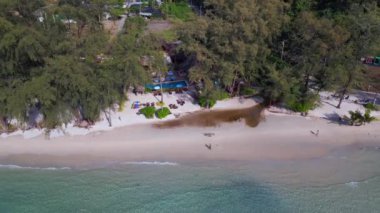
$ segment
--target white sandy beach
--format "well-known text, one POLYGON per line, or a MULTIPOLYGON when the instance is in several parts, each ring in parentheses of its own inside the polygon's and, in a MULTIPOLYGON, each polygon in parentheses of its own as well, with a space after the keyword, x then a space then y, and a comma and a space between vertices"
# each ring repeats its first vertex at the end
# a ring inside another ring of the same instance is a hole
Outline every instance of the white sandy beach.
POLYGON ((250 128, 239 122, 208 128, 186 127, 171 129, 157 129, 147 125, 139 125, 123 127, 110 131, 99 132, 84 136, 67 136, 46 140, 42 136, 27 140, 17 137, 13 137, 0 141, 0 164, 59 166, 76 166, 92 164, 104 164, 108 162, 139 161, 153 161, 172 162, 198 160, 258 160, 307 159, 316 158, 326 155, 333 150, 342 147, 351 146, 358 149, 365 144, 371 144, 375 146, 380 146, 380 123, 374 123, 370 125, 360 127, 342 126, 319 119, 306 119, 302 117, 269 115, 257 128, 250 128), (319 136, 311 135, 310 130, 319 130, 319 136), (205 146, 206 142, 212 144, 212 150, 208 150, 205 146), (215 133, 214 137, 206 137, 203 133, 215 133))
MULTIPOLYGON (((50 138, 60 137, 63 136, 86 135, 94 132, 111 130, 115 128, 132 125, 145 124, 161 121, 157 118, 151 119, 147 119, 142 115, 137 115, 138 109, 132 109, 131 107, 133 102, 138 101, 141 103, 156 103, 161 100, 161 96, 155 96, 151 93, 140 95, 136 95, 132 93, 128 93, 129 100, 125 102, 123 111, 116 111, 111 114, 112 125, 111 127, 103 115, 101 115, 101 119, 88 129, 75 127, 73 122, 67 125, 67 127, 63 127, 59 129, 52 130, 50 134, 50 138)), ((185 114, 201 110, 203 109, 199 105, 195 103, 191 96, 186 94, 172 94, 164 93, 164 101, 167 106, 170 104, 177 104, 177 100, 184 100, 185 104, 177 109, 171 109, 172 114, 163 120, 175 119, 175 114, 185 115, 185 114)), ((222 101, 218 101, 214 108, 215 109, 245 108, 258 104, 252 99, 245 99, 233 98, 222 101)), ((28 139, 44 135, 45 131, 44 129, 32 129, 25 131, 19 130, 10 134, 0 134, 1 138, 6 138, 14 136, 21 136, 26 139, 28 139)))
MULTIPOLYGON (((137 110, 128 108, 121 112, 113 113, 113 126, 108 128, 108 124, 104 119, 89 130, 82 129, 75 127, 67 127, 65 136, 46 139, 41 131, 28 139, 24 139, 30 132, 21 132, 5 137, 0 138, 0 164, 5 165, 11 164, 22 165, 58 165, 63 166, 74 165, 103 164, 108 162, 121 161, 168 161, 172 162, 192 160, 256 160, 307 159, 320 157, 326 155, 333 150, 344 147, 359 148, 365 144, 370 144, 376 147, 380 147, 380 122, 358 127, 340 125, 328 119, 326 115, 334 109, 325 103, 321 107, 312 111, 310 117, 303 117, 296 114, 290 115, 266 112, 266 119, 256 129, 245 126, 243 122, 228 123, 215 127, 186 127, 167 129, 155 129, 151 124, 160 121, 146 119, 141 115, 136 115, 137 110), (213 137, 206 137, 203 133, 215 133, 213 137), (319 130, 319 135, 315 136, 309 132, 319 130), (212 144, 212 150, 207 149, 204 144, 212 144)), ((191 101, 188 96, 171 95, 165 94, 164 100, 166 104, 175 103, 178 98, 186 99, 186 104, 173 112, 184 114, 196 111, 201 109, 191 101)), ((251 99, 240 100, 235 98, 230 100, 218 102, 214 109, 246 108, 257 104, 251 99)), ((152 102, 156 98, 152 95, 131 96, 125 106, 129 106, 133 101, 152 102)), ((351 103, 343 103, 342 108, 331 113, 344 113, 344 110, 354 110, 361 106, 351 103)), ((176 119, 173 116, 164 120, 176 119)))
MULTIPOLYGON (((112 126, 110 126, 102 113, 100 120, 88 129, 80 128, 74 126, 74 122, 70 123, 66 126, 51 131, 48 137, 53 138, 65 136, 85 135, 100 131, 108 131, 117 128, 133 125, 146 124, 150 124, 155 122, 175 119, 176 114, 182 116, 196 111, 205 110, 195 103, 191 96, 185 93, 183 94, 172 94, 164 93, 164 101, 167 106, 170 104, 177 104, 177 100, 184 100, 185 104, 177 109, 171 109, 172 114, 167 117, 167 118, 160 120, 156 118, 152 119, 147 119, 142 115, 137 115, 138 109, 131 109, 132 103, 138 101, 141 103, 155 103, 159 101, 161 97, 159 96, 154 96, 150 93, 141 95, 136 95, 132 93, 128 93, 129 101, 125 102, 123 111, 119 111, 117 110, 111 113, 112 126)), ((325 119, 326 118, 330 119, 336 117, 337 115, 342 116, 347 115, 350 110, 354 111, 357 110, 364 112, 365 110, 363 106, 359 104, 355 104, 354 101, 358 99, 356 96, 352 95, 350 99, 344 100, 340 109, 335 108, 339 100, 330 98, 332 93, 325 92, 321 92, 321 105, 317 108, 309 112, 309 117, 313 117, 325 119)), ((213 109, 215 110, 224 109, 237 109, 250 107, 258 103, 253 99, 245 99, 236 97, 230 99, 217 102, 213 109)), ((25 131, 19 130, 10 134, 1 133, 0 138, 8 138, 14 136, 21 136, 26 139, 37 137, 45 134, 45 129, 32 129, 25 131)), ((279 108, 274 107, 266 114, 274 114, 279 115, 283 114, 298 115, 300 113, 295 113, 279 108)), ((376 112, 372 112, 373 116, 380 118, 380 111, 376 112)))

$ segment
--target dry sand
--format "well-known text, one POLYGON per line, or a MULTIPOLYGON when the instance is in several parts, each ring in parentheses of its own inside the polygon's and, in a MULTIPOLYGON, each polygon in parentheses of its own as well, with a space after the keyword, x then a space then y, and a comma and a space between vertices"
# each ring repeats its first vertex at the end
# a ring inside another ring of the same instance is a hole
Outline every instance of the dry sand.
POLYGON ((380 150, 380 121, 360 127, 342 126, 329 120, 329 113, 346 114, 348 110, 353 110, 361 106, 350 101, 344 104, 342 108, 338 111, 331 106, 323 96, 322 106, 311 112, 311 117, 302 117, 296 114, 289 115, 283 114, 276 114, 265 112, 266 116, 264 121, 254 128, 247 126, 247 115, 258 114, 245 108, 255 106, 255 100, 235 98, 218 102, 214 109, 220 110, 212 115, 194 103, 190 96, 185 94, 164 94, 166 104, 175 104, 177 99, 186 100, 186 104, 173 111, 173 114, 180 114, 185 117, 179 128, 165 128, 178 126, 172 124, 178 121, 172 115, 163 121, 146 119, 142 116, 136 115, 137 109, 129 109, 133 101, 148 102, 155 102, 160 98, 149 94, 136 96, 131 94, 130 99, 125 105, 125 111, 112 113, 113 126, 109 127, 107 121, 103 120, 97 123, 89 130, 82 129, 71 126, 65 129, 65 136, 56 132, 56 136, 48 140, 43 136, 43 131, 33 130, 0 136, 0 165, 17 164, 15 165, 62 166, 102 165, 116 162, 133 161, 168 161, 172 162, 214 160, 278 160, 318 158, 327 155, 332 151, 342 148, 357 149, 369 145, 375 147, 375 150, 380 150), (203 125, 196 127, 195 123, 209 124, 210 117, 218 117, 220 122, 227 121, 242 120, 241 122, 225 123, 212 123, 215 127, 207 127, 203 125), (318 137, 310 133, 319 131, 318 137), (193 113, 195 117, 185 116, 193 113), (206 144, 211 146, 211 150, 207 148, 206 144))
POLYGON ((173 162, 215 160, 280 160, 317 158, 323 156, 336 149, 349 146, 358 149, 368 143, 376 146, 380 146, 380 122, 360 127, 341 126, 322 119, 313 119, 296 116, 279 116, 269 115, 257 128, 248 127, 242 122, 227 123, 216 127, 185 127, 165 129, 158 129, 149 124, 134 125, 115 129, 111 131, 97 132, 84 136, 67 136, 46 140, 42 136, 27 140, 20 137, 13 137, 0 139, 0 164, 32 165, 45 166, 74 166, 102 165, 115 162, 132 161, 168 161, 173 162), (314 131, 319 130, 319 136, 311 135, 310 130, 314 131), (212 150, 206 148, 204 144, 212 144, 212 150), (215 134, 210 137, 205 136, 205 132, 215 134))

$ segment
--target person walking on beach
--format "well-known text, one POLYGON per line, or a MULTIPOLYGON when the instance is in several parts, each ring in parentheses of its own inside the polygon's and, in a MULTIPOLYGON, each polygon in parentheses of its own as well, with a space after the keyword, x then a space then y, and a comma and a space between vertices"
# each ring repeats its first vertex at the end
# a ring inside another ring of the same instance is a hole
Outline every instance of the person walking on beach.
POLYGON ((213 149, 212 148, 212 144, 211 143, 209 144, 205 144, 205 147, 209 150, 213 149))
POLYGON ((315 132, 311 130, 310 132, 312 132, 310 133, 318 137, 319 133, 319 130, 318 130, 315 132))

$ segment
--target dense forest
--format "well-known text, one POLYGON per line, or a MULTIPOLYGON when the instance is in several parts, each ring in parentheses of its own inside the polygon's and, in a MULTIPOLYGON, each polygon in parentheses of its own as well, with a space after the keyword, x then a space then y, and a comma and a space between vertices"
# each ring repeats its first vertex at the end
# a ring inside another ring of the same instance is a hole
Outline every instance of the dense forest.
POLYGON ((362 81, 361 72, 365 69, 360 60, 363 56, 379 53, 380 25, 379 2, 375 0, 352 1, 346 0, 335 1, 305 0, 284 1, 272 0, 261 1, 241 0, 209 0, 203 2, 204 14, 192 22, 187 23, 179 32, 180 40, 184 42, 183 50, 196 58, 196 65, 190 70, 190 79, 204 82, 207 95, 213 96, 215 84, 219 88, 232 88, 241 81, 260 88, 260 93, 265 99, 267 104, 278 103, 284 103, 290 108, 297 111, 306 111, 314 106, 318 98, 318 92, 322 90, 336 90, 342 99, 349 89, 362 81))
MULTIPOLYGON (((268 105, 281 104, 293 110, 304 112, 314 107, 320 91, 329 90, 337 92, 341 99, 354 87, 358 87, 364 80, 362 73, 366 68, 360 60, 364 56, 378 54, 380 50, 380 2, 376 0, 335 0, 192 0, 195 15, 175 27, 177 37, 181 42, 175 52, 192 62, 189 72, 189 81, 201 86, 199 90, 199 96, 208 99, 217 99, 221 92, 227 93, 232 96, 241 94, 240 84, 247 91, 260 95, 268 105)), ((166 70, 162 52, 162 40, 154 35, 144 32, 147 21, 140 17, 127 17, 122 32, 115 38, 111 37, 102 24, 103 14, 107 13, 117 16, 124 1, 114 0, 63 0, 55 1, 33 0, 0 0, 0 115, 2 128, 7 128, 11 120, 17 120, 21 124, 31 120, 32 111, 39 111, 44 117, 42 126, 52 128, 70 121, 74 118, 94 122, 99 118, 100 113, 109 114, 115 102, 121 105, 127 98, 127 92, 129 88, 149 83, 151 71, 166 70), (149 64, 142 65, 141 58, 149 55, 149 64)), ((172 4, 183 2, 172 0, 163 4, 172 4)))

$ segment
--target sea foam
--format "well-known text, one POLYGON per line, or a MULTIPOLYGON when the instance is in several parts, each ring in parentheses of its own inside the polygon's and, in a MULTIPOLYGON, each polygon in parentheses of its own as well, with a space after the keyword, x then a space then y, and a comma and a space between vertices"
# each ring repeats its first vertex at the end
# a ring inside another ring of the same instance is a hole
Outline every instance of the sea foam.
POLYGON ((149 165, 166 166, 177 166, 178 164, 179 163, 172 162, 168 162, 152 161, 131 161, 127 162, 123 162, 122 164, 133 165, 149 165))
POLYGON ((357 188, 359 186, 359 182, 352 181, 352 182, 345 183, 346 185, 352 188, 357 188))
POLYGON ((52 170, 50 171, 59 170, 69 170, 72 168, 68 167, 30 167, 26 166, 12 165, 4 165, 0 164, 0 168, 13 169, 20 169, 37 170, 52 170))

